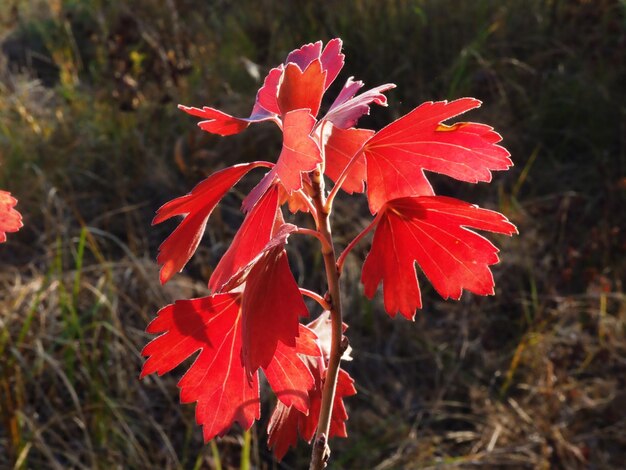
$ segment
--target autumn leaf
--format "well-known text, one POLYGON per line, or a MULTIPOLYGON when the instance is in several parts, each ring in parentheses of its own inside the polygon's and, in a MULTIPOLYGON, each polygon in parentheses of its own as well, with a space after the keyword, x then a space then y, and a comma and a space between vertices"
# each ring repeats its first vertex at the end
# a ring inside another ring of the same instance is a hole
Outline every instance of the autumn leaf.
POLYGON ((193 116, 202 118, 204 120, 197 124, 201 129, 207 132, 223 136, 227 136, 237 134, 246 129, 251 123, 271 120, 275 119, 275 115, 260 110, 252 115, 248 118, 241 118, 235 117, 211 107, 205 106, 202 109, 198 108, 179 105, 179 109, 193 116))
POLYGON ((322 52, 322 41, 318 41, 314 43, 307 44, 291 52, 287 57, 285 64, 293 63, 297 65, 301 70, 305 70, 314 60, 319 59, 323 71, 326 72, 325 77, 324 90, 328 89, 339 73, 343 66, 345 57, 341 52, 342 46, 342 41, 338 38, 330 39, 322 52))
POLYGON ((299 317, 308 317, 308 310, 290 268, 284 247, 295 226, 282 223, 276 226, 277 191, 274 187, 257 205, 247 218, 237 235, 235 248, 242 247, 241 256, 227 253, 230 261, 219 270, 217 279, 210 279, 224 291, 233 290, 244 282, 242 306, 243 318, 242 334, 243 338, 242 357, 244 365, 251 376, 261 367, 266 368, 275 356, 277 349, 281 343, 292 348, 296 346, 296 340, 299 334, 299 317), (255 225, 263 234, 256 238, 254 231, 255 225), (272 323, 272 328, 267 328, 268 321, 272 323))
POLYGON ((210 133, 226 136, 240 133, 244 130, 252 123, 271 120, 279 122, 278 115, 280 111, 277 100, 278 88, 285 67, 281 66, 271 69, 265 79, 262 87, 258 90, 256 100, 251 115, 247 118, 243 118, 235 117, 211 107, 198 108, 179 105, 178 108, 190 115, 204 119, 197 125, 203 130, 210 133))
POLYGON ((288 263, 286 250, 280 245, 270 249, 255 263, 247 277, 243 295, 243 334, 244 340, 242 352, 243 361, 249 373, 253 373, 260 367, 266 367, 274 356, 279 341, 288 346, 295 347, 295 339, 298 334, 299 317, 308 317, 308 311, 288 263), (270 321, 272 326, 267 328, 270 321))
POLYGON ((323 161, 317 143, 311 138, 311 133, 316 121, 306 108, 287 113, 284 117, 283 128, 283 147, 276 164, 263 178, 244 200, 242 206, 244 211, 248 212, 274 183, 275 185, 277 179, 289 195, 303 187, 302 173, 314 170, 317 164, 323 161))
MULTIPOLYGON (((362 146, 374 133, 374 131, 363 129, 344 129, 333 127, 325 146, 325 173, 334 181, 336 181, 356 153, 360 151, 362 146)), ((365 187, 364 183, 366 178, 366 164, 364 156, 362 154, 350 169, 341 187, 346 192, 350 194, 355 192, 359 193, 364 191, 365 187)))
POLYGON ((278 91, 278 105, 283 115, 291 111, 301 109, 308 109, 312 116, 316 116, 319 110, 322 97, 324 93, 324 86, 326 77, 326 73, 322 68, 321 61, 315 58, 303 71, 296 63, 288 63, 283 73, 283 78, 278 91))
MULTIPOLYGON (((314 436, 318 425, 321 406, 323 383, 329 358, 331 331, 331 322, 327 311, 308 325, 309 331, 317 336, 317 350, 310 351, 308 356, 303 358, 306 365, 315 379, 315 386, 309 390, 310 409, 308 415, 282 401, 277 404, 268 425, 268 446, 273 449, 276 458, 281 461, 289 447, 296 447, 298 435, 305 441, 310 443, 314 436)), ((337 387, 332 409, 329 437, 347 437, 347 433, 345 423, 348 417, 343 398, 357 394, 353 380, 348 373, 340 368, 338 376, 337 387)), ((300 348, 300 354, 307 354, 300 348)))
POLYGON ((204 232, 208 218, 219 201, 241 177, 251 170, 261 166, 268 166, 272 164, 265 162, 255 162, 236 165, 217 172, 195 186, 189 194, 170 201, 159 208, 152 222, 153 226, 175 216, 182 215, 183 219, 179 225, 165 241, 160 245, 157 260, 162 267, 160 273, 160 280, 162 284, 166 283, 174 274, 182 269, 196 250, 204 232))
MULTIPOLYGON (((260 415, 260 405, 258 374, 247 374, 242 362, 241 353, 243 341, 242 330, 243 318, 241 306, 241 293, 225 293, 197 299, 179 301, 162 309, 148 327, 146 332, 160 335, 149 343, 141 353, 148 357, 141 372, 141 378, 155 372, 159 375, 165 374, 199 352, 193 363, 178 384, 183 404, 196 402, 196 421, 202 426, 205 441, 224 434, 236 422, 247 430, 260 415)), ((314 378, 298 354, 315 351, 316 334, 301 324, 298 338, 294 346, 279 345, 274 357, 264 371, 272 388, 281 402, 306 414, 309 408, 308 390, 314 386, 314 378)))
POLYGON ((305 415, 309 415, 310 400, 308 391, 315 385, 315 379, 303 359, 300 355, 312 355, 319 354, 316 344, 317 339, 316 334, 300 323, 299 328, 299 334, 296 338, 295 347, 290 347, 280 342, 278 343, 273 357, 269 364, 263 370, 270 386, 283 406, 294 408, 305 415))
POLYGON ((17 203, 16 199, 12 197, 10 193, 5 191, 0 190, 0 243, 6 241, 6 233, 19 231, 18 230, 23 226, 21 214, 16 210, 14 208, 17 203))
POLYGON ((224 285, 239 271, 259 255, 271 238, 278 207, 278 190, 274 188, 268 192, 247 216, 237 232, 231 244, 213 272, 209 281, 209 288, 214 292, 219 292, 224 285))
POLYGON ((322 52, 322 41, 303 46, 289 54, 285 63, 271 69, 265 79, 263 85, 258 91, 253 109, 249 117, 245 118, 232 116, 215 108, 206 106, 202 108, 179 105, 179 109, 193 116, 203 119, 198 125, 201 129, 210 133, 226 136, 240 133, 252 123, 271 120, 280 123, 280 116, 297 109, 309 109, 313 115, 317 115, 323 93, 336 78, 344 63, 344 56, 341 52, 342 43, 340 39, 330 40, 322 52))
MULTIPOLYGON (((381 282, 386 312, 412 319, 422 304, 416 270, 418 266, 441 297, 459 299, 464 289, 483 296, 495 292, 490 266, 498 262, 498 248, 472 229, 513 235, 517 229, 503 215, 448 197, 436 197, 425 172, 440 173, 465 182, 491 181, 492 172, 512 166, 508 151, 498 144, 502 138, 489 125, 467 122, 445 125, 448 120, 482 104, 474 98, 424 103, 378 132, 354 127, 362 116, 369 114, 372 105, 387 106, 386 92, 396 85, 385 84, 359 94, 364 85, 350 76, 323 118, 316 120, 325 93, 343 68, 342 40, 334 38, 324 46, 322 41, 303 45, 289 54, 284 63, 270 70, 257 94, 250 117, 235 117, 211 107, 179 107, 202 121, 198 125, 207 132, 223 135, 237 134, 256 121, 274 121, 283 133, 283 145, 276 163, 258 162, 235 166, 213 174, 186 195, 161 206, 154 220, 155 224, 179 215, 184 219, 159 248, 160 279, 164 283, 184 267, 197 248, 210 215, 225 193, 246 173, 259 165, 270 168, 243 201, 244 221, 209 280, 210 297, 179 301, 162 309, 147 331, 159 335, 141 352, 147 358, 141 375, 165 373, 195 357, 179 384, 182 403, 196 402, 196 415, 206 441, 223 434, 236 422, 247 430, 260 414, 259 375, 260 370, 279 400, 268 425, 269 445, 280 460, 299 437, 311 443, 319 424, 330 436, 346 436, 347 414, 343 399, 356 393, 352 378, 338 366, 342 360, 351 360, 349 347, 331 358, 331 340, 345 331, 340 310, 326 311, 306 327, 299 320, 309 315, 302 293, 316 299, 326 310, 340 304, 336 287, 346 254, 374 227, 372 246, 364 264, 361 278, 366 296, 373 298, 381 282), (327 196, 315 170, 323 172, 348 194, 367 190, 370 211, 377 217, 349 244, 338 260, 334 256, 328 221, 336 191, 327 196), (328 296, 299 289, 290 267, 285 245, 294 231, 321 239, 325 265, 337 265, 337 270, 327 270, 328 296), (301 229, 284 221, 281 205, 288 204, 291 211, 311 212, 317 229, 301 229), (324 403, 324 422, 319 422, 324 384, 337 392, 324 403), (329 362, 339 377, 334 385, 328 373, 329 362)), ((316 460, 323 452, 317 447, 311 464, 317 468, 324 465, 316 460)), ((2 209, 0 203, 0 234, 3 238, 2 209)), ((16 201, 10 197, 7 213, 11 211, 16 201)))
POLYGON ((150 342, 141 353, 148 357, 141 372, 141 377, 155 372, 161 375, 172 370, 198 351, 198 356, 178 384, 182 403, 196 402, 196 420, 203 428, 204 441, 208 441, 216 436, 223 436, 235 421, 247 430, 260 415, 259 389, 257 376, 248 377, 241 363, 241 321, 239 295, 226 293, 203 298, 179 301, 162 309, 148 327, 146 332, 161 335, 150 342))
POLYGON ((503 215, 452 198, 436 196, 402 198, 390 201, 383 206, 370 251, 363 266, 362 277, 366 296, 373 298, 378 285, 382 280, 385 309, 393 317, 399 312, 408 319, 413 319, 416 308, 421 308, 421 297, 414 266, 416 262, 439 294, 444 298, 460 299, 463 288, 482 296, 493 294, 494 281, 489 266, 498 262, 498 249, 483 237, 468 229, 472 228, 511 235, 516 232, 516 228, 503 215))
POLYGON ((254 108, 253 107, 252 115, 256 114, 261 115, 265 114, 264 111, 277 115, 281 113, 277 101, 278 89, 284 69, 282 63, 279 67, 272 68, 264 80, 264 84, 258 91, 254 108))
POLYGON ((391 83, 382 85, 369 90, 355 97, 358 90, 363 87, 363 82, 359 81, 354 81, 353 77, 349 77, 343 88, 329 109, 324 119, 331 122, 337 127, 344 129, 350 128, 356 125, 357 121, 364 115, 369 115, 370 111, 370 104, 374 103, 381 106, 387 106, 387 98, 383 93, 391 89, 395 88, 396 85, 391 83))
POLYGON ((427 102, 382 129, 365 145, 364 152, 367 164, 368 198, 371 212, 375 215, 387 201, 407 196, 433 195, 432 189, 424 174, 424 170, 441 173, 466 182, 491 181, 491 170, 506 170, 512 165, 508 150, 496 144, 502 139, 490 126, 476 123, 459 123, 449 126, 442 122, 469 110, 480 106, 481 101, 471 98, 463 98, 453 101, 427 102))

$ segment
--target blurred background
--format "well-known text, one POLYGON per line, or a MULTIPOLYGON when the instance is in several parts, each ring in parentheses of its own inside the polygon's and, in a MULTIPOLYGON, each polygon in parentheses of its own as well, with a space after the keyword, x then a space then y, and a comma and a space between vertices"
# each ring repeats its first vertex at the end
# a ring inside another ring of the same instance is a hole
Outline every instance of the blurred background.
MULTIPOLYGON (((424 308, 413 323, 387 317, 378 298, 367 302, 358 281, 369 242, 360 244, 348 260, 342 286, 355 360, 345 366, 357 380, 358 395, 349 399, 349 440, 334 440, 331 468, 368 469, 424 468, 619 469, 626 463, 626 235, 626 2, 622 0, 354 0, 350 1, 188 0, 5 0, 0 3, 0 187, 15 193, 26 226, 0 247, 0 469, 305 468, 310 448, 303 443, 280 464, 274 463, 264 441, 272 396, 266 392, 262 418, 248 434, 236 428, 223 438, 204 446, 190 405, 179 405, 176 383, 184 368, 164 377, 138 380, 145 327, 159 308, 175 299, 206 295, 207 278, 242 220, 238 205, 255 181, 247 179, 228 195, 210 220, 205 240, 187 268, 164 288, 158 284, 157 247, 177 223, 149 226, 154 212, 163 202, 185 193, 211 172, 238 162, 276 158, 281 136, 273 125, 258 124, 238 136, 222 138, 198 132, 194 120, 175 109, 178 103, 215 106, 236 115, 247 115, 266 71, 303 43, 342 37, 347 62, 328 99, 351 74, 371 86, 394 81, 387 108, 376 107, 359 125, 377 129, 425 101, 475 96, 485 104, 464 118, 489 123, 501 133, 516 165, 511 171, 495 174, 493 184, 468 185, 445 178, 433 178, 437 191, 504 212, 519 228, 519 237, 491 237, 502 250, 502 262, 494 268, 496 297, 463 296, 460 302, 444 302, 422 281, 424 308)), ((290 258, 299 281, 306 287, 325 291, 317 245, 300 239, 289 243, 290 258)), ((343 196, 338 202, 333 221, 340 249, 370 220, 364 198, 343 196)))

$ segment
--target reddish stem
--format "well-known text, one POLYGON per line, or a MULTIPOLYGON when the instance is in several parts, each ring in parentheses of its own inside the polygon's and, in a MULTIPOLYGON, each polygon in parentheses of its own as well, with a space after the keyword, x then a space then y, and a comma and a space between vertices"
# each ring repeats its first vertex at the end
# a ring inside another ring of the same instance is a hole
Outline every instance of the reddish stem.
POLYGON ((317 430, 314 441, 310 466, 310 470, 320 470, 326 467, 326 463, 330 454, 330 450, 327 444, 330 428, 332 411, 336 390, 340 361, 345 348, 342 344, 342 324, 341 302, 339 286, 339 273, 337 267, 330 222, 330 206, 327 207, 324 192, 324 182, 320 167, 312 173, 313 201, 317 209, 319 233, 326 240, 322 245, 322 253, 324 261, 328 287, 328 300, 331 319, 331 351, 323 385, 321 406, 317 430))
POLYGON ((343 251, 337 260, 337 268, 340 275, 343 270, 343 266, 345 262, 345 259, 348 254, 361 239, 370 231, 376 226, 382 213, 382 210, 372 221, 369 225, 358 234, 348 245, 343 251))
POLYGON ((301 294, 310 298, 318 302, 319 305, 325 310, 330 310, 331 306, 330 305, 322 296, 315 292, 309 290, 307 289, 301 288, 299 289, 301 294))
POLYGON ((305 228, 298 227, 296 231, 294 233, 300 234, 307 235, 317 238, 321 243, 322 245, 322 249, 323 249, 328 246, 327 240, 325 239, 319 231, 305 228))

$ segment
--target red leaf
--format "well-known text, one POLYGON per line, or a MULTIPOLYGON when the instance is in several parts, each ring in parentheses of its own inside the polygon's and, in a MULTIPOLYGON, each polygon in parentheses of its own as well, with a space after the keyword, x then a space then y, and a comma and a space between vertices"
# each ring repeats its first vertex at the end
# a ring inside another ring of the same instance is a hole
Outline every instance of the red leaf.
POLYGON ((196 108, 179 105, 178 108, 191 115, 205 119, 197 125, 202 129, 210 133, 226 136, 240 133, 248 127, 251 123, 277 119, 276 115, 281 113, 277 102, 278 86, 283 73, 283 66, 271 69, 266 78, 263 85, 257 93, 256 101, 251 114, 248 118, 243 118, 235 117, 211 107, 196 108))
MULTIPOLYGON (((282 460, 288 449, 296 446, 298 435, 305 441, 310 443, 315 433, 319 420, 319 414, 321 406, 322 390, 322 373, 317 365, 317 361, 311 358, 308 363, 315 378, 315 388, 309 392, 310 406, 309 414, 305 415, 294 407, 288 407, 283 402, 278 402, 268 425, 268 447, 272 448, 277 460, 282 460)), ((329 437, 347 437, 345 422, 348 418, 344 403, 342 398, 356 394, 353 379, 344 370, 340 369, 338 377, 337 387, 332 411, 329 437)))
POLYGON ((491 181, 491 170, 505 170, 512 165, 508 150, 496 144, 502 137, 487 125, 474 123, 458 123, 449 127, 440 123, 469 110, 479 107, 481 102, 472 98, 463 98, 453 101, 427 102, 382 129, 366 145, 364 151, 367 163, 368 198, 371 212, 377 213, 386 201, 407 196, 433 195, 433 191, 424 175, 423 170, 441 173, 466 182, 491 181))
POLYGON ((334 81, 343 67, 345 56, 341 53, 342 45, 342 40, 338 38, 334 38, 328 42, 322 53, 320 58, 323 69, 327 72, 325 86, 327 90, 334 81))
POLYGON ((296 110, 286 114, 283 123, 284 142, 282 150, 274 169, 286 191, 290 194, 302 187, 302 178, 301 173, 314 170, 317 164, 322 162, 319 147, 310 135, 316 120, 307 110, 296 110))
POLYGON ((264 81, 264 84, 257 94, 255 107, 252 113, 259 112, 259 108, 264 109, 273 114, 280 114, 280 110, 278 106, 277 98, 278 92, 278 87, 283 73, 284 67, 281 65, 278 67, 271 69, 264 81))
POLYGON ((249 373, 253 374, 260 367, 267 367, 274 356, 279 342, 294 348, 299 330, 299 317, 308 317, 308 311, 288 263, 286 251, 279 245, 267 251, 254 265, 247 276, 243 297, 242 309, 243 313, 243 336, 244 340, 242 352, 243 361, 249 373), (270 321, 272 326, 267 328, 270 321))
POLYGON ((393 317, 399 312, 408 319, 413 319, 416 308, 421 308, 420 292, 414 266, 416 261, 437 292, 444 298, 460 299, 463 288, 482 296, 493 294, 493 278, 488 266, 498 262, 497 248, 484 238, 465 227, 512 235, 517 229, 503 215, 452 198, 435 196, 426 196, 396 199, 388 202, 383 208, 373 240, 371 250, 364 263, 362 277, 366 296, 373 298, 379 283, 383 281, 384 302, 386 311, 393 317))
POLYGON ((383 92, 395 88, 396 84, 385 84, 367 91, 355 97, 354 96, 363 85, 361 81, 354 82, 351 76, 349 77, 344 87, 330 108, 324 119, 330 121, 337 127, 345 129, 355 126, 359 118, 370 113, 370 104, 374 103, 383 106, 387 106, 387 99, 383 92))
POLYGON ((302 188, 302 172, 311 172, 322 159, 319 148, 316 143, 310 135, 316 120, 305 108, 299 110, 291 111, 284 116, 283 125, 283 148, 276 164, 263 178, 244 200, 242 206, 244 211, 248 212, 274 183, 277 177, 289 195, 302 188))
MULTIPOLYGON (((315 387, 309 390, 310 407, 308 415, 299 411, 294 407, 290 407, 283 402, 277 404, 268 426, 268 447, 273 448, 276 459, 281 460, 287 451, 289 447, 295 447, 298 435, 305 441, 310 442, 315 434, 318 425, 321 406, 323 383, 323 377, 325 377, 331 338, 331 322, 328 314, 322 314, 317 319, 310 323, 308 331, 315 334, 318 338, 317 345, 305 359, 305 363, 315 379, 315 387)), ((338 377, 337 387, 331 416, 330 437, 347 437, 345 423, 348 417, 342 398, 356 394, 353 379, 344 370, 340 369, 338 377)))
POLYGON ((202 237, 208 219, 216 205, 226 193, 245 174, 256 167, 271 165, 266 162, 255 162, 233 166, 217 172, 195 186, 189 194, 175 199, 163 205, 157 212, 152 224, 158 224, 174 216, 180 215, 184 217, 180 224, 160 246, 157 260, 162 266, 160 274, 160 279, 162 284, 166 283, 175 273, 180 271, 189 260, 195 251, 202 237))
POLYGON ((310 343, 300 348, 288 347, 279 342, 276 348, 273 358, 264 371, 269 384, 279 400, 287 407, 291 406, 305 414, 309 413, 310 400, 308 391, 315 385, 314 378, 309 369, 298 354, 315 347, 315 339, 303 333, 304 326, 299 324, 301 337, 299 342, 310 343))
POLYGON ((226 136, 240 133, 248 127, 250 123, 275 119, 275 116, 260 109, 248 118, 237 118, 213 108, 205 106, 201 109, 182 105, 178 105, 179 109, 191 115, 205 119, 197 124, 203 130, 210 133, 226 136))
POLYGON ((271 250, 278 247, 282 248, 287 242, 288 237, 293 231, 297 230, 297 226, 285 223, 282 219, 281 211, 277 211, 277 216, 274 225, 273 234, 270 240, 259 254, 249 263, 245 266, 239 269, 236 274, 232 276, 228 282, 221 287, 222 292, 232 291, 245 282, 255 264, 271 250))
POLYGON ((238 271, 249 263, 259 254, 270 240, 278 206, 278 192, 275 188, 268 192, 247 216, 235 236, 230 246, 213 272, 209 281, 209 288, 214 292, 218 292, 238 271))
MULTIPOLYGON (((279 200, 280 205, 287 203, 290 212, 294 214, 298 212, 310 212, 310 208, 306 200, 306 196, 300 192, 293 192, 290 196, 281 184, 278 184, 279 200)), ((307 174, 303 174, 303 190, 305 194, 310 194, 311 182, 307 174)))
MULTIPOLYGON (((333 181, 337 181, 337 179, 355 154, 360 150, 362 146, 374 133, 374 131, 363 129, 341 129, 333 126, 332 132, 325 146, 325 172, 333 181)), ((365 158, 361 155, 358 160, 351 168, 341 188, 348 193, 360 192, 364 192, 364 183, 366 176, 366 165, 365 158)))
MULTIPOLYGON (((258 377, 256 373, 248 376, 242 363, 241 352, 243 343, 242 330, 243 317, 239 293, 226 293, 198 299, 179 301, 162 309, 148 327, 146 332, 161 335, 150 342, 141 353, 148 357, 141 372, 141 377, 156 372, 159 376, 167 373, 199 351, 198 356, 178 384, 181 390, 181 403, 197 402, 196 417, 198 424, 202 425, 205 441, 224 434, 236 421, 247 430, 254 420, 259 418, 260 408, 258 377)), ((275 356, 264 371, 272 388, 281 402, 307 415, 309 409, 308 390, 314 386, 314 378, 298 354, 313 352, 319 354, 316 334, 301 324, 295 347, 289 347, 279 342, 275 356)))
POLYGON ((296 64, 303 70, 313 61, 320 58, 322 47, 322 41, 317 41, 314 43, 309 43, 302 46, 301 47, 290 52, 285 60, 285 64, 293 63, 296 64))
POLYGON ((18 231, 23 225, 22 222, 22 216, 14 207, 17 203, 16 199, 12 197, 10 193, 5 191, 0 190, 0 243, 6 241, 6 233, 18 231))
POLYGON ((257 375, 248 378, 241 363, 241 319, 239 301, 239 294, 218 294, 210 297, 179 301, 162 309, 146 330, 152 334, 163 333, 144 348, 142 355, 149 356, 142 369, 141 378, 156 371, 160 376, 173 369, 198 351, 201 352, 178 384, 181 390, 181 403, 197 402, 196 421, 203 426, 204 442, 225 434, 235 421, 248 430, 260 415, 259 387, 257 375))
MULTIPOLYGON (((279 462, 283 459, 290 447, 296 448, 298 437, 298 428, 302 413, 298 412, 295 408, 289 407, 279 402, 277 403, 268 425, 268 448, 273 449, 274 456, 279 462)), ((313 413, 312 409, 309 413, 313 413)))
POLYGON ((318 41, 315 43, 303 45, 302 47, 291 52, 284 63, 294 63, 298 65, 301 71, 305 69, 316 59, 320 59, 323 70, 327 72, 324 87, 325 91, 335 79, 339 73, 343 66, 345 56, 341 53, 342 43, 341 39, 336 38, 329 41, 322 52, 322 42, 318 41))
POLYGON ((277 116, 296 109, 310 109, 313 115, 317 115, 323 93, 334 80, 343 66, 344 56, 341 52, 342 43, 340 39, 330 40, 322 52, 322 41, 305 45, 289 54, 285 63, 270 70, 257 94, 255 103, 251 115, 247 118, 235 117, 211 107, 196 108, 179 105, 179 109, 204 120, 198 124, 200 128, 208 132, 225 136, 240 133, 252 123, 269 120, 278 120, 277 116))
POLYGON ((305 69, 300 69, 300 67, 294 63, 290 63, 286 65, 278 93, 278 102, 281 113, 284 115, 291 111, 301 109, 308 109, 312 116, 317 116, 324 91, 324 85, 326 77, 326 72, 322 70, 322 66, 320 61, 317 59, 311 62, 305 69))

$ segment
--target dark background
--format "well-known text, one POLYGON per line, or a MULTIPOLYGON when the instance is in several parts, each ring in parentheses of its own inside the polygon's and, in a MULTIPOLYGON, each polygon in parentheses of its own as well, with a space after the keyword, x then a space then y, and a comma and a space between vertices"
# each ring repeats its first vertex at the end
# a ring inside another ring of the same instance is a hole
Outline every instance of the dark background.
MULTIPOLYGON (((206 294, 205 282, 240 222, 239 203, 254 181, 239 184, 210 219, 205 242, 183 273, 161 288, 155 250, 176 223, 150 227, 151 218, 160 204, 187 191, 207 174, 236 162, 276 158, 281 138, 274 126, 260 124, 235 137, 221 138, 196 131, 195 121, 177 110, 175 104, 212 105, 237 115, 249 114, 260 79, 293 48, 318 39, 343 38, 346 64, 329 98, 350 74, 372 86, 393 81, 399 87, 389 93, 389 108, 376 107, 360 125, 377 129, 425 101, 475 96, 485 103, 466 118, 496 126, 516 165, 507 173, 496 173, 492 184, 471 185, 435 177, 437 191, 502 211, 519 226, 520 236, 495 238, 504 260, 494 268, 496 297, 464 295, 460 302, 443 302, 423 281, 424 307, 414 323, 386 317, 379 296, 372 303, 363 298, 359 270, 369 242, 360 245, 348 260, 342 285, 355 360, 345 366, 357 380, 358 396, 348 399, 350 439, 333 441, 332 468, 591 468, 622 468, 626 458, 626 306, 624 292, 626 237, 626 4, 623 0, 256 1, 124 0, 45 1, 4 1, 0 7, 0 187, 17 195, 26 226, 0 247, 0 468, 220 468, 245 468, 305 468, 310 449, 303 443, 280 464, 273 463, 264 441, 271 398, 267 392, 262 420, 246 435, 236 428, 212 445, 203 445, 191 405, 178 405, 176 382, 183 369, 162 378, 137 379, 142 361, 138 352, 149 339, 143 330, 158 308, 176 299, 206 294)), ((343 246, 370 220, 363 197, 340 198, 333 219, 338 246, 343 246)), ((290 258, 299 281, 306 287, 325 290, 316 245, 299 239, 290 244, 290 258)))

